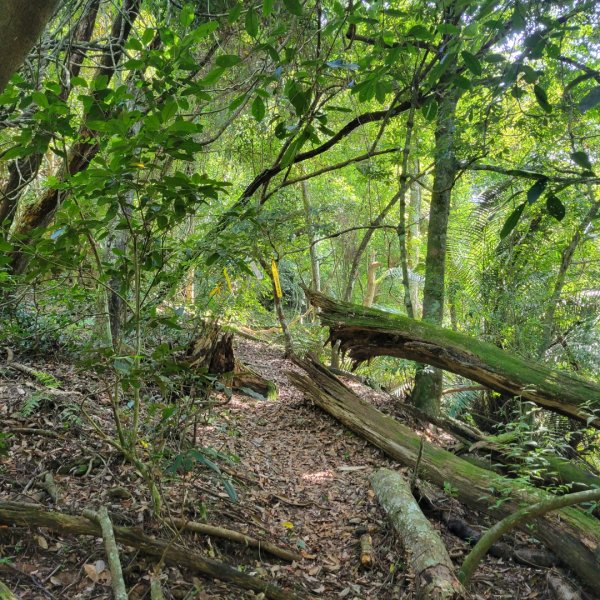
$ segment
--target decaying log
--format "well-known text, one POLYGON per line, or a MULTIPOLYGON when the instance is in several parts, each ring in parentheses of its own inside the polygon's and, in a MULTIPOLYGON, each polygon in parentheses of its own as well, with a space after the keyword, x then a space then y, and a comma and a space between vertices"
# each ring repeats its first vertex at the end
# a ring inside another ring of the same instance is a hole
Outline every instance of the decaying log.
POLYGON ((593 383, 518 357, 495 346, 463 334, 442 328, 429 323, 367 307, 335 301, 319 293, 307 292, 313 305, 320 309, 319 316, 322 324, 330 327, 330 340, 332 344, 339 342, 341 351, 348 354, 355 364, 383 355, 404 358, 424 363, 459 374, 497 391, 519 396, 549 410, 600 426, 600 419, 594 411, 600 412, 600 387, 593 383))
POLYGON ((381 469, 372 475, 370 479, 380 503, 387 513, 392 524, 403 540, 403 544, 416 577, 416 599, 421 600, 453 600, 466 597, 465 591, 455 575, 453 564, 441 539, 422 512, 412 494, 409 482, 398 473, 387 469, 381 469))
POLYGON ((578 590, 574 589, 570 584, 556 573, 550 572, 547 577, 548 587, 552 594, 552 597, 556 600, 581 600, 581 595, 578 590))
MULTIPOLYGON (((223 563, 207 558, 195 551, 175 543, 149 537, 137 528, 113 526, 116 542, 138 549, 142 553, 159 559, 168 564, 192 570, 207 576, 231 583, 239 587, 264 593, 266 598, 276 600, 296 600, 300 597, 284 590, 259 578, 248 575, 223 563)), ((61 535, 88 535, 101 537, 101 529, 99 525, 83 517, 41 509, 36 505, 12 502, 0 502, 0 523, 8 526, 41 527, 47 528, 61 535)))
POLYGON ((175 527, 202 534, 228 540, 258 549, 260 552, 264 552, 290 562, 294 561, 298 562, 303 560, 302 556, 294 552, 277 546, 267 541, 256 539, 236 531, 215 526, 186 520, 178 518, 174 518, 169 520, 175 527))
POLYGON ((82 513, 86 518, 99 525, 101 529, 103 539, 111 576, 111 583, 113 591, 114 600, 127 600, 128 596, 124 581, 120 558, 114 533, 113 526, 105 506, 102 506, 97 513, 91 510, 86 510, 82 513))
POLYGON ((201 332, 189 346, 183 359, 190 369, 205 369, 208 373, 221 376, 223 383, 246 394, 249 390, 267 399, 277 399, 277 387, 273 382, 266 379, 236 358, 234 353, 232 332, 223 332, 218 321, 205 321, 201 332))
MULTIPOLYGON (((314 360, 296 360, 297 364, 307 372, 308 377, 293 372, 289 373, 290 380, 311 400, 350 429, 366 439, 404 465, 414 469, 422 439, 410 429, 363 401, 350 389, 314 360)), ((460 501, 476 509, 488 512, 496 518, 501 518, 515 512, 524 505, 530 505, 552 496, 545 492, 472 465, 449 452, 425 442, 420 463, 419 476, 441 487, 446 483, 452 487, 460 501)), ((553 513, 532 519, 533 530, 526 530, 542 542, 576 572, 581 579, 596 592, 600 594, 600 579, 597 575, 600 568, 600 522, 574 508, 565 508, 553 513)))

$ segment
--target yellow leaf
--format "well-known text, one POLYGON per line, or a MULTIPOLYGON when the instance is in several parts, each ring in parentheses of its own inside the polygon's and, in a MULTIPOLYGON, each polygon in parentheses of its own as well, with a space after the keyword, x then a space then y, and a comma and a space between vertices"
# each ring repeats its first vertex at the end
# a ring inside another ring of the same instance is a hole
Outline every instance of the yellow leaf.
POLYGON ((272 264, 271 266, 273 278, 275 289, 275 293, 277 298, 282 298, 282 292, 277 265, 275 261, 276 260, 272 260, 272 264))
POLYGON ((232 285, 228 272, 226 268, 224 268, 223 271, 224 276, 230 293, 233 293, 232 285))
POLYGON ((221 288, 219 284, 217 284, 210 293, 209 296, 212 297, 216 295, 221 293, 221 288))
POLYGON ((285 521, 281 523, 283 527, 290 530, 294 529, 294 525, 293 523, 288 521, 285 521))
POLYGON ((132 163, 132 166, 139 167, 137 168, 144 169, 145 167, 145 165, 143 163, 139 162, 137 163, 132 163))

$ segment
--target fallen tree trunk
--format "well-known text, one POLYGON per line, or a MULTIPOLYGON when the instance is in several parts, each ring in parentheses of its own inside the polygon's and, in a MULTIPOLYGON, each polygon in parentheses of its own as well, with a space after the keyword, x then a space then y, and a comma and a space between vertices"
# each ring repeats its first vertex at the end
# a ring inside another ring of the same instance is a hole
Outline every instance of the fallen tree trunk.
POLYGON ((319 316, 322 324, 330 326, 330 340, 333 345, 339 341, 341 351, 348 354, 356 364, 381 355, 404 358, 432 365, 461 375, 495 390, 519 396, 549 410, 600 426, 600 418, 594 412, 600 412, 600 386, 566 373, 550 369, 540 364, 520 358, 493 345, 460 333, 445 329, 423 321, 416 321, 407 317, 357 305, 335 301, 319 293, 310 291, 308 295, 313 305, 320 309, 319 316))
MULTIPOLYGON (((293 383, 300 389, 318 406, 402 464, 414 468, 422 441, 412 430, 382 413, 371 405, 362 401, 358 396, 316 361, 296 360, 296 364, 305 370, 308 378, 292 371, 289 375, 293 383)), ((419 476, 441 487, 448 483, 455 490, 460 501, 476 509, 488 512, 497 519, 517 511, 523 505, 533 504, 552 496, 547 493, 472 465, 450 453, 424 441, 419 468, 419 476)), ((576 509, 566 508, 554 513, 532 519, 533 531, 526 531, 541 541, 575 571, 583 581, 596 592, 600 594, 600 579, 597 575, 600 568, 600 522, 576 509)))
POLYGON ((465 591, 455 575, 451 559, 439 535, 421 511, 411 492, 410 485, 400 474, 388 469, 380 469, 371 476, 370 480, 380 503, 387 513, 392 524, 403 540, 403 544, 416 577, 416 600, 456 600, 466 597, 465 591))
MULTIPOLYGON (((297 600, 298 596, 256 577, 251 576, 225 564, 205 557, 190 549, 164 540, 154 539, 144 534, 137 528, 120 527, 114 526, 114 536, 117 542, 133 547, 144 554, 158 558, 168 564, 189 569, 220 580, 229 582, 242 588, 264 593, 266 598, 277 600, 297 600)), ((82 517, 42 509, 35 505, 12 502, 0 502, 0 523, 11 526, 16 525, 28 527, 45 527, 61 535, 90 535, 98 537, 102 536, 100 525, 82 517)))

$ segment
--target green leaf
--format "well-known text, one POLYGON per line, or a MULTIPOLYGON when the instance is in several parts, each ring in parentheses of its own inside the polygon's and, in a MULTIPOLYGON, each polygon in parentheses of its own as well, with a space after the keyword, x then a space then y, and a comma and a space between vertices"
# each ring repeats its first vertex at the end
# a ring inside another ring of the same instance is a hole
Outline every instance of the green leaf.
POLYGON ((217 57, 216 64, 220 67, 228 68, 236 65, 240 63, 242 59, 237 55, 222 55, 217 57))
POLYGON ((254 8, 250 8, 246 15, 245 24, 245 28, 247 32, 252 38, 256 38, 258 36, 259 24, 259 17, 257 13, 254 8))
POLYGON ((506 221, 500 233, 500 238, 503 239, 515 228, 518 222, 525 207, 526 203, 524 201, 513 211, 506 221))
POLYGON ((462 51, 461 55, 467 67, 474 75, 479 76, 482 74, 482 67, 479 61, 475 55, 467 51, 462 51))
POLYGON ((287 10, 292 14, 300 17, 303 13, 302 6, 298 0, 282 0, 287 10))
POLYGON ((301 88, 296 81, 292 80, 287 86, 286 94, 289 100, 295 109, 297 116, 302 116, 308 108, 310 104, 310 94, 301 88))
POLYGON ((438 110, 438 105, 435 100, 431 99, 430 101, 423 105, 421 110, 424 117, 428 122, 433 122, 437 114, 438 110))
POLYGON ((553 193, 548 193, 546 200, 546 208, 548 213, 558 221, 562 221, 566 213, 565 207, 560 199, 553 193))
POLYGON ((432 35, 426 27, 422 25, 415 25, 408 31, 407 35, 414 38, 426 41, 429 41, 433 39, 432 35))
POLYGON ((543 110, 547 113, 552 113, 552 107, 548 100, 546 91, 540 85, 536 84, 533 89, 534 89, 534 94, 538 103, 543 110))
POLYGON ((579 166, 586 170, 592 171, 593 168, 591 163, 589 157, 586 152, 581 151, 577 151, 570 155, 573 161, 579 166))
POLYGON ((532 205, 541 195, 545 189, 547 184, 547 178, 541 178, 527 190, 527 202, 532 205))
POLYGON ((238 2, 230 11, 228 17, 228 23, 231 24, 235 23, 239 18, 241 13, 242 8, 242 4, 238 2))
POLYGON ((274 0, 263 0, 263 4, 262 11, 264 16, 267 17, 272 13, 274 2, 274 0))
POLYGON ((260 96, 256 96, 252 104, 251 109, 252 114, 255 119, 259 122, 263 120, 265 116, 266 110, 265 104, 260 96))
POLYGON ((579 110, 583 113, 593 108, 600 103, 600 86, 595 86, 579 103, 579 110))
POLYGON ((237 502, 238 497, 237 493, 230 480, 226 478, 223 478, 222 480, 224 488, 229 497, 232 502, 237 502))

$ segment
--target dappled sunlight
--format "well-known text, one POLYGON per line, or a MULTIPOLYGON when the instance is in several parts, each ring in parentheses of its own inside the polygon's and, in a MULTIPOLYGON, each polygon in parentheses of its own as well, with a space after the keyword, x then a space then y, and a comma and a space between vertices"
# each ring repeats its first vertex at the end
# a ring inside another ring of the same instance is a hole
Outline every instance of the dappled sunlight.
POLYGON ((315 472, 302 474, 301 479, 310 483, 315 484, 322 484, 328 481, 333 479, 335 475, 331 469, 315 472))

